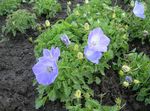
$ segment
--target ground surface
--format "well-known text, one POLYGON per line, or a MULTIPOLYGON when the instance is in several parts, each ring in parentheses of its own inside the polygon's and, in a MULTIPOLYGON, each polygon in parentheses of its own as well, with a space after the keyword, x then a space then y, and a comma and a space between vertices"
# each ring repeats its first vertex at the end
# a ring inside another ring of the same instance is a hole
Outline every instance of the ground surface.
MULTIPOLYGON (((34 64, 35 64, 35 60, 33 48, 35 46, 29 42, 27 38, 29 35, 34 36, 38 35, 34 32, 28 31, 29 32, 25 35, 18 35, 17 34, 18 38, 21 36, 21 39, 7 41, 7 42, 0 43, 0 111, 37 111, 39 110, 35 110, 34 106, 34 102, 37 95, 35 89, 32 85, 33 80, 34 76, 31 69, 34 64)), ((125 89, 122 89, 119 83, 119 78, 116 73, 112 70, 111 69, 106 72, 106 76, 102 77, 102 81, 101 85, 98 86, 94 84, 90 86, 95 90, 95 98, 100 101, 102 101, 103 104, 108 105, 114 105, 116 101, 114 101, 116 97, 120 97, 125 100, 126 100, 126 105, 123 109, 123 111, 150 111, 150 106, 146 106, 142 103, 137 102, 135 99, 135 94, 129 90, 125 89), (96 95, 101 94, 103 94, 106 93, 104 97, 102 100, 96 95)), ((45 107, 41 108, 39 111, 65 111, 63 104, 58 102, 48 102, 45 107)), ((140 41, 135 41, 131 43, 130 44, 130 48, 131 50, 137 47, 137 51, 141 52, 142 51, 146 53, 148 55, 150 55, 149 49, 150 51, 150 49, 149 45, 142 45, 140 41)), ((60 2, 61 2, 63 7, 63 11, 56 16, 56 18, 51 19, 52 23, 61 18, 64 18, 68 15, 65 13, 66 9, 66 4, 65 0, 61 0, 60 2)), ((0 22, 1 27, 4 23, 5 19, 5 17, 0 17, 0 22)), ((73 4, 75 5, 76 3, 80 3, 84 0, 74 0, 73 4)), ((44 17, 40 20, 44 21, 44 17)))

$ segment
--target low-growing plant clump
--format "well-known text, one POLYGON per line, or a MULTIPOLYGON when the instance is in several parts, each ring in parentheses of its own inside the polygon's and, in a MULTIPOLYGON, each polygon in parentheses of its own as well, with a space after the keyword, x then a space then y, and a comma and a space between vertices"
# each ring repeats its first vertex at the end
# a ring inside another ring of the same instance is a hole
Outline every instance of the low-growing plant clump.
MULTIPOLYGON (((77 7, 71 15, 64 21, 60 21, 54 25, 51 30, 50 28, 40 35, 36 41, 38 44, 35 49, 36 55, 38 59, 38 63, 33 67, 33 70, 39 83, 44 85, 39 85, 38 89, 39 93, 39 97, 36 101, 36 107, 38 108, 44 105, 46 101, 50 100, 53 101, 57 99, 66 104, 66 108, 73 111, 82 110, 87 111, 87 110, 91 111, 93 109, 98 110, 102 110, 103 108, 98 101, 92 99, 94 94, 93 90, 88 86, 94 82, 99 84, 101 75, 106 75, 104 70, 110 68, 108 62, 114 58, 120 56, 122 52, 128 51, 128 47, 127 40, 128 42, 127 26, 123 24, 126 17, 121 14, 125 12, 118 7, 111 8, 110 5, 111 1, 103 1, 95 0, 80 7, 77 7), (51 62, 49 61, 54 61, 56 56, 57 60, 57 65, 53 66, 54 65, 50 66, 51 62), (46 68, 48 75, 40 73, 40 70, 44 70, 46 68), (50 47, 55 47, 59 48, 60 52, 56 52, 50 47), (117 12, 116 13, 116 18, 113 17, 113 11, 117 12), (48 53, 44 51, 48 49, 51 49, 48 53), (81 101, 84 101, 84 105, 81 105, 81 101), (43 53, 43 57, 40 57, 42 51, 43 53), (43 66, 43 69, 39 69, 40 66, 43 66), (57 72, 53 72, 57 67, 57 72), (44 64, 49 64, 48 66, 44 66, 44 64), (48 63, 43 63, 47 61, 48 63), (47 76, 51 75, 51 77, 47 76), (47 57, 44 56, 47 55, 47 57)), ((120 104, 113 107, 105 107, 108 108, 114 109, 115 111, 121 108, 120 104)))
POLYGON ((10 15, 9 14, 6 20, 6 24, 3 28, 3 33, 7 34, 10 33, 14 35, 12 36, 15 36, 17 32, 25 33, 26 30, 30 28, 34 28, 34 27, 36 23, 35 21, 36 17, 35 15, 26 10, 18 10, 14 12, 10 15))
POLYGON ((55 17, 56 13, 60 11, 61 9, 61 5, 56 1, 58 0, 35 0, 34 7, 33 7, 35 11, 35 12, 38 16, 45 15, 46 15, 47 18, 50 18, 55 17))
POLYGON ((20 4, 21 0, 1 0, 0 3, 0 15, 3 16, 1 15, 6 15, 13 12, 13 11, 17 9, 20 4))

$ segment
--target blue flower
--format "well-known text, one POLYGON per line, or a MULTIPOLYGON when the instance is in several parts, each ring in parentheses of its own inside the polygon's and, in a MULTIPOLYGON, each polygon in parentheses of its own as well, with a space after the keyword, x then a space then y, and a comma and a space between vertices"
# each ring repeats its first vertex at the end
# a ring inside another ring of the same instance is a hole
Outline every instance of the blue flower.
POLYGON ((65 34, 61 36, 61 39, 63 43, 67 46, 71 44, 71 43, 67 35, 65 34))
POLYGON ((132 81, 133 81, 131 76, 126 76, 125 79, 127 82, 132 83, 132 81))
POLYGON ((85 47, 84 52, 85 55, 88 60, 96 64, 100 63, 99 62, 99 58, 100 60, 102 56, 102 53, 107 51, 107 46, 109 45, 110 41, 110 40, 103 32, 100 28, 96 28, 94 29, 90 32, 90 33, 88 37, 88 46, 85 47))
POLYGON ((39 84, 46 85, 52 84, 55 80, 58 75, 58 69, 57 65, 55 61, 52 61, 52 59, 48 57, 44 57, 38 61, 33 67, 32 69, 36 77, 36 79, 39 84))
POLYGON ((40 57, 39 60, 40 60, 46 57, 51 57, 49 58, 53 61, 57 61, 60 55, 60 50, 57 46, 56 48, 52 47, 51 50, 45 49, 43 49, 43 57, 40 57))
POLYGON ((91 31, 88 37, 88 44, 89 48, 95 51, 106 52, 107 50, 107 46, 109 45, 110 41, 110 40, 103 32, 100 28, 95 28, 95 29, 91 31))
POLYGON ((144 19, 145 18, 144 11, 144 6, 141 2, 135 1, 135 5, 133 9, 133 12, 135 15, 136 16, 144 19))

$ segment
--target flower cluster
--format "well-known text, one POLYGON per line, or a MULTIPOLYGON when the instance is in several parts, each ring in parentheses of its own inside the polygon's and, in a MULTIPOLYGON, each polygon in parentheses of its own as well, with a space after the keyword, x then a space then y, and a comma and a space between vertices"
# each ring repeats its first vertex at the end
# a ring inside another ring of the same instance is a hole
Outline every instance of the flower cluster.
POLYGON ((99 62, 99 58, 100 60, 102 56, 102 53, 107 51, 107 46, 109 45, 110 41, 110 40, 103 32, 100 28, 96 28, 94 29, 90 32, 90 33, 88 37, 88 45, 85 47, 84 52, 85 55, 88 60, 96 64, 100 63, 99 62))
MULTIPOLYGON (((49 85, 52 84, 58 75, 58 71, 57 62, 59 58, 60 54, 60 50, 57 46, 57 48, 52 47, 51 50, 45 49, 43 49, 43 56, 39 58, 37 63, 34 65, 32 69, 34 73, 39 84, 45 85, 49 85)), ((94 63, 98 64, 99 63, 99 59, 102 57, 102 53, 107 51, 107 46, 109 45, 110 41, 110 40, 103 32, 100 28, 96 28, 90 32, 88 39, 88 46, 85 47, 84 52, 85 55, 87 59, 94 63)), ((71 42, 66 34, 62 35, 61 34, 60 40, 68 47, 71 43, 71 42)), ((77 56, 79 60, 80 59, 83 59, 83 55, 82 52, 78 52, 77 56)))

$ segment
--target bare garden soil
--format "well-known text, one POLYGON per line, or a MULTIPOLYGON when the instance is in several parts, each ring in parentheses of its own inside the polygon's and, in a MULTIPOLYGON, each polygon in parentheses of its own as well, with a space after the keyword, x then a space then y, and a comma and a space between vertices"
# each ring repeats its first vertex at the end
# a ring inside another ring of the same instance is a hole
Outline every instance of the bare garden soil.
MULTIPOLYGON (((38 35, 36 31, 27 30, 27 34, 20 35, 22 34, 17 34, 17 39, 12 39, 8 41, 2 42, 0 42, 0 111, 66 111, 63 104, 58 101, 54 102, 50 102, 46 103, 45 107, 42 108, 38 110, 35 109, 35 98, 37 97, 37 93, 36 89, 33 85, 34 76, 32 72, 32 67, 36 62, 34 55, 34 44, 33 44, 28 41, 28 37, 31 36, 35 37, 38 35)), ((135 93, 128 89, 123 89, 120 84, 119 82, 119 78, 116 72, 111 69, 110 68, 107 72, 106 70, 106 76, 103 76, 101 80, 102 81, 100 85, 92 84, 91 86, 93 90, 94 88, 95 94, 95 98, 99 101, 103 101, 101 102, 105 105, 114 105, 115 103, 115 98, 119 97, 126 101, 126 103, 125 107, 123 107, 122 111, 150 111, 150 106, 145 106, 144 103, 138 102, 135 99, 136 96, 135 93), (105 96, 102 98, 96 95, 103 94, 105 93, 105 96)), ((137 48, 138 53, 143 51, 143 52, 150 56, 150 46, 148 45, 142 45, 140 41, 133 41, 130 45, 130 50, 137 48)), ((66 11, 66 0, 60 0, 61 3, 63 7, 62 8, 62 12, 58 13, 56 17, 51 20, 53 23, 60 19, 60 18, 64 18, 67 16, 66 11)), ((72 4, 72 8, 73 7, 78 3, 82 3, 83 0, 74 0, 72 4)), ((7 17, 0 17, 0 28, 5 22, 5 18, 7 17)), ((41 21, 44 21, 44 18, 42 18, 41 21)))

